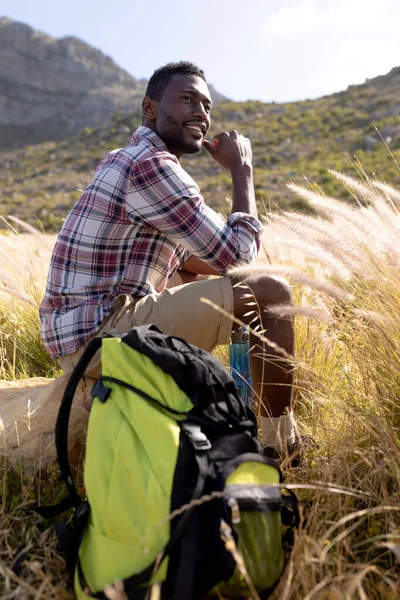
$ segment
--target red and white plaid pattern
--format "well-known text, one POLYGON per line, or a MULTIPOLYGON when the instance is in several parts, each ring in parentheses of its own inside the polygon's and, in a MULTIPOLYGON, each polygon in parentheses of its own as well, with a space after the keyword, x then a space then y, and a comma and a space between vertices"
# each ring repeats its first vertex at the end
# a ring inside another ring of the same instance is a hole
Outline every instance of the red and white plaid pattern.
POLYGON ((232 213, 226 222, 214 211, 206 205, 196 184, 158 136, 148 128, 140 126, 134 134, 130 146, 109 153, 97 167, 94 178, 71 210, 60 231, 52 256, 45 295, 40 310, 42 340, 53 358, 72 353, 94 336, 103 321, 111 312, 116 297, 125 292, 139 298, 149 293, 160 293, 165 289, 168 279, 192 254, 207 262, 223 273, 230 267, 239 263, 249 263, 255 259, 259 246, 259 235, 263 225, 246 213, 232 213))

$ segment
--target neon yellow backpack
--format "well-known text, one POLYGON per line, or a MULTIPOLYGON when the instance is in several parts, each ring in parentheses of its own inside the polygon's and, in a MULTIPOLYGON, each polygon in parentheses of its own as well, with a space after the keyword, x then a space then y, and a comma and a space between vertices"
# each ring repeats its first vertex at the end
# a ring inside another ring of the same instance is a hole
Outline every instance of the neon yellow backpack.
POLYGON ((281 472, 275 462, 265 458, 257 439, 256 421, 253 413, 239 398, 231 376, 214 356, 178 338, 164 335, 154 326, 147 325, 134 329, 122 337, 109 335, 92 340, 75 369, 65 391, 56 425, 56 443, 61 474, 69 493, 68 503, 74 507, 72 524, 58 523, 57 529, 69 552, 69 562, 73 567, 77 600, 115 598, 140 600, 150 597, 150 591, 158 588, 158 597, 170 600, 196 600, 208 595, 247 597, 252 586, 260 594, 272 589, 280 578, 284 562, 282 538, 285 529, 292 530, 298 517, 296 496, 281 493, 281 472), (80 498, 73 482, 67 456, 68 421, 75 389, 93 355, 101 347, 102 375, 93 388, 93 402, 89 419, 84 470, 85 500, 80 498))

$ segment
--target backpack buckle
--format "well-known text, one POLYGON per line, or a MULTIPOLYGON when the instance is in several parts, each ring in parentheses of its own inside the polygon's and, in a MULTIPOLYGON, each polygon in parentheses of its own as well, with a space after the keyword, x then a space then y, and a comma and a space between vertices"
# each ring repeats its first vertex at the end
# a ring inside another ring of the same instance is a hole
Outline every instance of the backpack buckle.
POLYGON ((101 380, 102 379, 98 379, 95 383, 92 389, 91 394, 92 398, 98 397, 96 398, 98 398, 100 402, 105 403, 107 400, 111 392, 111 388, 104 386, 101 380))
POLYGON ((183 423, 182 426, 190 441, 196 451, 205 451, 211 449, 212 446, 209 440, 198 425, 183 423))

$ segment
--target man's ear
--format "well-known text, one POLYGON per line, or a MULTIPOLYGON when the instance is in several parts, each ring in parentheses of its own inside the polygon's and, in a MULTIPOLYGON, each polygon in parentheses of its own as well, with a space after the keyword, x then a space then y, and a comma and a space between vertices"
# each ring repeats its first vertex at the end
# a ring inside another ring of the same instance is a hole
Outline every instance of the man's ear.
POLYGON ((156 101, 152 99, 147 96, 145 96, 142 102, 142 111, 144 119, 146 119, 150 121, 155 121, 156 119, 156 101))

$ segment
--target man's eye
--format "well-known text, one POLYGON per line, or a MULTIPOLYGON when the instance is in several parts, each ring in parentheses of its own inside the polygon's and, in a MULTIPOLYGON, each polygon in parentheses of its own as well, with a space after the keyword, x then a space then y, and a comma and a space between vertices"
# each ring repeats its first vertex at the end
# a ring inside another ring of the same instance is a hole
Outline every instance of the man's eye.
POLYGON ((192 100, 191 97, 186 96, 182 98, 185 102, 189 102, 189 104, 192 100))
POLYGON ((204 108, 207 113, 210 113, 211 111, 211 106, 209 105, 204 105, 204 108))

